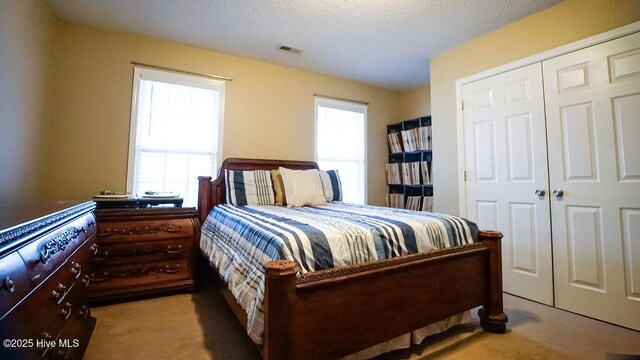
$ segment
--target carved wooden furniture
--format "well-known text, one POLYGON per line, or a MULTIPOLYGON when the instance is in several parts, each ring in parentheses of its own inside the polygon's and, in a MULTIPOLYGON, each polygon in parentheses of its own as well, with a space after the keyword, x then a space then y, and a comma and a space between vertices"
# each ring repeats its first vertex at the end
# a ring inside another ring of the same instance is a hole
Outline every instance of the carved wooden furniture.
POLYGON ((0 337, 4 341, 0 351, 0 359, 81 359, 87 346, 96 321, 92 316, 88 305, 87 288, 91 254, 95 249, 96 220, 92 212, 96 203, 90 202, 60 202, 36 205, 0 206, 0 337))
MULTIPOLYGON (((479 313, 482 327, 489 332, 504 333, 507 317, 503 312, 500 241, 502 233, 482 230, 477 243, 449 249, 405 256, 363 264, 330 269, 299 275, 297 265, 291 261, 273 261, 266 264, 265 327, 263 351, 263 359, 325 359, 342 357, 478 306, 483 306, 479 313)), ((293 169, 306 169, 319 168, 315 162, 296 161, 240 159, 226 159, 221 167, 218 178, 212 181, 211 177, 200 177, 198 210, 201 222, 205 220, 208 213, 216 204, 225 203, 225 170, 276 169, 281 166, 293 169)), ((227 290, 224 297, 246 328, 246 315, 227 290)))
POLYGON ((200 231, 200 226, 195 208, 161 207, 163 208, 106 209, 96 209, 98 227, 96 244, 98 249, 93 257, 93 270, 91 274, 90 297, 92 302, 120 299, 149 294, 171 291, 194 289, 194 267, 200 231))

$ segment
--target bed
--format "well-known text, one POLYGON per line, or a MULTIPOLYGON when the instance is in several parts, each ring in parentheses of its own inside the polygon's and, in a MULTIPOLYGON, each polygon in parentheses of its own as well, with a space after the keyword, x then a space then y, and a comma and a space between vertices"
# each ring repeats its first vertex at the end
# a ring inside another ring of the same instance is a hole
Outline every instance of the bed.
MULTIPOLYGON (((263 277, 263 285, 235 286, 232 275, 226 274, 233 292, 225 290, 225 298, 256 344, 262 342, 263 359, 334 359, 354 353, 481 305, 479 313, 483 330, 503 334, 507 318, 503 311, 502 296, 500 240, 503 234, 493 231, 479 231, 467 223, 454 223, 466 236, 445 239, 449 246, 436 250, 430 245, 412 243, 413 253, 406 255, 407 249, 375 239, 362 243, 361 247, 369 246, 371 257, 377 259, 385 251, 390 258, 371 261, 366 259, 330 261, 331 256, 312 256, 313 260, 298 256, 282 256, 282 248, 273 248, 269 257, 256 260, 265 267, 253 266, 263 277), (249 304, 238 305, 248 298, 242 296, 243 291, 254 291, 259 317, 249 304)), ((334 204, 305 210, 301 214, 285 207, 235 207, 225 204, 225 170, 270 170, 282 167, 293 169, 318 169, 317 163, 301 161, 240 159, 226 159, 217 178, 199 177, 199 193, 198 208, 203 229, 224 237, 223 230, 241 218, 254 223, 256 229, 266 226, 279 227, 290 216, 302 216, 300 223, 310 220, 330 223, 324 218, 334 212, 346 212, 351 222, 360 223, 362 212, 382 211, 410 222, 417 217, 427 217, 425 213, 334 204), (208 216, 218 218, 206 221, 208 216)), ((241 259, 212 259, 211 254, 220 253, 215 251, 208 254, 210 262, 230 264, 241 259)), ((391 221, 376 214, 376 224, 391 221)), ((217 271, 227 272, 234 270, 224 266, 217 271)), ((247 248, 240 245, 243 253, 248 254, 247 248)), ((225 246, 238 242, 230 239, 225 246)), ((441 223, 451 223, 449 218, 441 223)))

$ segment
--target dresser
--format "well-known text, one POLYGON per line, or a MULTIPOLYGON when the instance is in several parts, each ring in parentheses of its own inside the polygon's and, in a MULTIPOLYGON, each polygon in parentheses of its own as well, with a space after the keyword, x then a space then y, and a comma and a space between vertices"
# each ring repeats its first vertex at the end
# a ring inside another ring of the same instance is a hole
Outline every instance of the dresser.
POLYGON ((0 359, 81 359, 97 321, 91 316, 87 293, 92 253, 97 250, 94 244, 97 225, 93 212, 96 203, 90 202, 58 202, 42 204, 0 204, 0 337, 3 341, 0 351, 0 359))
POLYGON ((90 276, 90 297, 92 303, 100 303, 105 301, 120 300, 144 295, 194 289, 194 270, 200 232, 200 226, 195 208, 161 207, 149 208, 97 209, 96 214, 98 227, 96 244, 99 246, 92 259, 93 270, 90 276))

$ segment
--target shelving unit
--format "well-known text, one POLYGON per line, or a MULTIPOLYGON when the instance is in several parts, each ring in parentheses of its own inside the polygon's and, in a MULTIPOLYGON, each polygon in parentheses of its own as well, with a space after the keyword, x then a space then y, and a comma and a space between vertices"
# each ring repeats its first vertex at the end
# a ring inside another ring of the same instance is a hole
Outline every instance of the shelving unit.
POLYGON ((386 197, 388 207, 403 208, 414 210, 432 211, 433 205, 432 164, 433 156, 431 148, 431 115, 388 125, 387 130, 389 149, 388 162, 386 166, 387 180, 389 191, 386 197))

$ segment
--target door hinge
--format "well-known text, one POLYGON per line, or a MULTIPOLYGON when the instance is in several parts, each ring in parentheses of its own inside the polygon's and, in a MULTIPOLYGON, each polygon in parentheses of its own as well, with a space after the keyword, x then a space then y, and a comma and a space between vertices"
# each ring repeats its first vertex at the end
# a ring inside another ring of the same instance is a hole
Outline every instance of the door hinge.
POLYGON ((467 172, 465 171, 463 171, 463 179, 466 183, 467 176, 467 172))
POLYGON ((461 102, 461 108, 463 112, 464 110, 464 101, 461 102))

